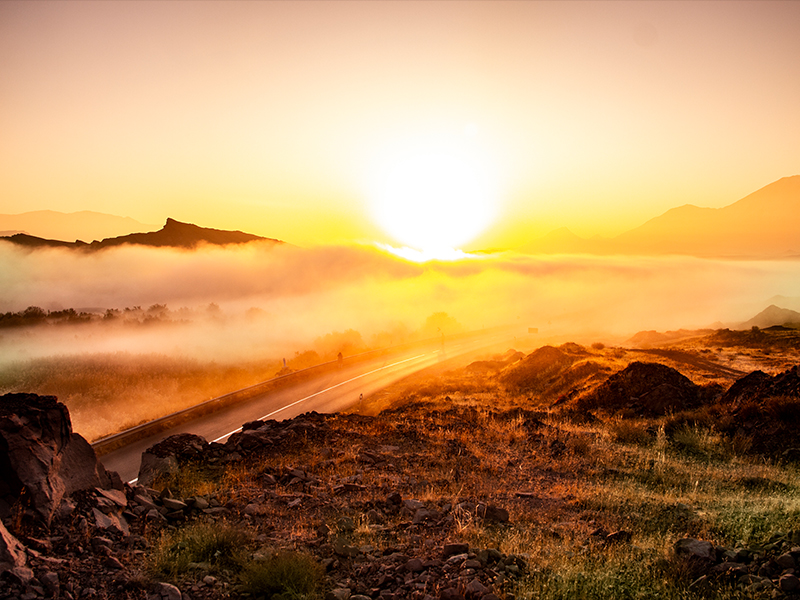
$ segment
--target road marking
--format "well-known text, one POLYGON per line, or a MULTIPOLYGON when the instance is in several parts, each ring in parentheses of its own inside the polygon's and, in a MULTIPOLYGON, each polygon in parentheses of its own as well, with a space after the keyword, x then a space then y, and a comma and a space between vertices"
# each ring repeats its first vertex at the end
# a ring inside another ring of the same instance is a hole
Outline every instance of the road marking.
MULTIPOLYGON (((384 366, 362 374, 305 397, 273 411, 259 418, 259 420, 266 419, 280 412, 305 401, 319 395, 377 372, 389 368, 414 360, 421 358, 428 354, 422 354, 401 361, 384 366)), ((212 443, 219 442, 242 430, 242 426, 235 430, 221 436, 213 440, 212 443)))
MULTIPOLYGON (((272 416, 286 409, 319 395, 339 387, 382 370, 389 368, 414 360, 427 356, 427 353, 416 356, 372 370, 315 393, 289 404, 270 413, 260 418, 262 420, 272 416)), ((242 430, 240 427, 211 441, 213 443, 221 441, 242 430)), ((128 485, 135 485, 138 481, 138 477, 128 481, 128 485)), ((434 354, 439 352, 437 349, 434 354)))

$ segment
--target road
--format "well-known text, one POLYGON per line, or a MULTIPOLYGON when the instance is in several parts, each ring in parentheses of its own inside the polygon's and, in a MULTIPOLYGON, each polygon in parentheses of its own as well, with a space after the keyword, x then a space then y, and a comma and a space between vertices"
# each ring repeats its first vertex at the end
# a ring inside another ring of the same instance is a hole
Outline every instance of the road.
POLYGON ((418 371, 448 359, 488 350, 509 340, 510 336, 496 333, 488 336, 445 344, 434 344, 409 350, 322 374, 312 379, 270 391, 215 413, 204 415, 170 429, 134 442, 100 457, 101 461, 108 470, 117 471, 124 481, 132 482, 137 478, 142 452, 165 438, 178 433, 192 433, 202 436, 209 441, 223 442, 231 435, 240 430, 243 423, 258 419, 288 419, 310 411, 329 413, 340 411, 357 403, 361 395, 366 397, 418 371))

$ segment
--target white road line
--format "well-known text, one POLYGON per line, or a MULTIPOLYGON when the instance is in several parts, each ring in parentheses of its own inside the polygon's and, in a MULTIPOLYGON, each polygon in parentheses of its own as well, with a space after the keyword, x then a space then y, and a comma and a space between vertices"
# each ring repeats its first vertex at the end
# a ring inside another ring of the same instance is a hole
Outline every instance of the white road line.
MULTIPOLYGON (((428 354, 422 354, 417 356, 413 357, 375 369, 366 373, 357 376, 303 398, 276 410, 260 418, 265 419, 297 404, 346 384, 382 370, 408 362, 425 356, 428 354)), ((239 428, 215 439, 211 442, 219 442, 242 430, 240 426, 239 428)), ((128 481, 128 485, 135 485, 138 481, 138 477, 128 481)), ((433 353, 440 352, 438 350, 433 353)))
MULTIPOLYGON (((377 372, 392 367, 414 360, 421 358, 428 354, 422 354, 417 356, 413 357, 375 369, 352 378, 310 395, 273 411, 259 418, 259 420, 266 419, 282 411, 305 401, 319 395, 377 372)), ((216 438, 212 442, 219 442, 242 430, 240 427, 235 430, 216 438)))

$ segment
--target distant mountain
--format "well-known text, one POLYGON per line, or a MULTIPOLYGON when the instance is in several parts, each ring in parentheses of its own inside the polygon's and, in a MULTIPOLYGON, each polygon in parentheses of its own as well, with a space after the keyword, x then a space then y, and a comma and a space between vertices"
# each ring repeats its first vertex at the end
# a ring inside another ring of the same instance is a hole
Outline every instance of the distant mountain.
POLYGON ((46 239, 67 241, 84 240, 88 241, 124 235, 140 231, 150 231, 157 228, 157 225, 144 224, 130 218, 89 211, 68 213, 46 210, 13 214, 0 214, 0 235, 7 236, 19 233, 46 239))
POLYGON ((611 239, 582 239, 565 229, 557 230, 522 248, 522 252, 551 254, 558 253, 622 254, 676 254, 706 257, 800 257, 800 175, 783 178, 726 207, 715 209, 686 205, 672 209, 638 227, 611 239))
POLYGON ((0 239, 19 245, 33 248, 44 247, 61 247, 93 251, 123 245, 138 245, 154 247, 168 247, 192 249, 202 244, 221 245, 240 244, 258 241, 281 245, 281 241, 238 231, 230 231, 205 228, 168 218, 163 228, 157 231, 146 233, 136 233, 92 242, 88 244, 82 241, 66 242, 55 240, 49 240, 23 234, 18 234, 0 239))
POLYGON ((781 308, 775 305, 771 305, 763 311, 751 319, 739 325, 737 329, 749 329, 753 327, 766 328, 774 326, 791 325, 800 326, 800 312, 794 311, 789 309, 781 308))

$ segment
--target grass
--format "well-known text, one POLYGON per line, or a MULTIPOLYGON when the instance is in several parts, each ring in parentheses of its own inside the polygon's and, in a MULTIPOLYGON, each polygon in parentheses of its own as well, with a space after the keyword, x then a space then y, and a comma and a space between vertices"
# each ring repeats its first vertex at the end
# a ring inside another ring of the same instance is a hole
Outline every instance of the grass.
POLYGON ((311 556, 302 553, 282 551, 273 554, 265 558, 250 562, 244 569, 241 575, 241 580, 246 591, 257 598, 276 598, 277 593, 284 599, 298 600, 305 599, 310 600, 321 597, 324 569, 311 556))
POLYGON ((154 574, 175 577, 186 574, 193 569, 202 569, 212 572, 219 572, 225 569, 240 570, 246 560, 244 547, 250 540, 249 535, 239 527, 220 522, 195 522, 174 532, 166 532, 161 535, 150 558, 150 569, 154 574))

